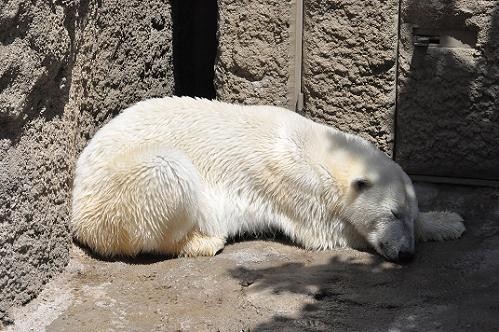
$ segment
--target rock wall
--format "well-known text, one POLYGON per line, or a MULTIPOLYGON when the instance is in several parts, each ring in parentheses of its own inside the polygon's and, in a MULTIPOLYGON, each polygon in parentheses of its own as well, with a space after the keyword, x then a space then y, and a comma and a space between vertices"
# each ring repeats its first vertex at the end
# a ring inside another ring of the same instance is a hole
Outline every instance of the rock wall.
POLYGON ((74 81, 76 87, 74 99, 78 101, 78 112, 75 117, 76 144, 77 152, 81 150, 86 142, 100 126, 129 105, 146 98, 169 95, 173 94, 172 48, 171 44, 172 34, 172 25, 169 3, 160 0, 150 1, 135 0, 124 3, 117 0, 110 1, 90 3, 86 14, 82 19, 82 27, 79 37, 79 44, 76 53, 74 81))
POLYGON ((348 132, 359 134, 374 143, 388 154, 392 153, 394 130, 395 95, 398 2, 394 0, 364 1, 335 1, 305 0, 304 19, 303 74, 303 86, 305 113, 308 117, 348 132))
POLYGON ((17 0, 0 2, 0 120, 0 321, 9 322, 8 309, 13 305, 26 303, 38 293, 45 282, 66 265, 71 238, 67 227, 73 166, 76 158, 86 142, 101 125, 125 107, 143 98, 172 94, 173 78, 171 67, 171 24, 169 4, 162 1, 96 1, 90 0, 56 2, 17 0))
MULTIPOLYGON (((376 144, 390 155, 393 146, 398 4, 396 0, 369 2, 356 1, 352 2, 334 1, 304 0, 303 71, 304 114, 316 121, 325 123, 343 130, 360 134, 376 144)), ((252 104, 263 103, 293 107, 291 103, 294 81, 295 52, 294 35, 295 3, 290 1, 245 1, 221 0, 220 4, 219 41, 219 54, 217 63, 215 84, 218 98, 227 101, 252 104)))
POLYGON ((219 45, 218 56, 215 69, 215 86, 217 98, 224 101, 248 104, 269 104, 289 107, 291 102, 289 87, 291 78, 293 74, 294 60, 292 53, 295 47, 291 42, 291 32, 290 23, 294 14, 294 3, 290 0, 281 1, 277 0, 219 0, 219 45))
POLYGON ((41 2, 35 5, 27 1, 8 1, 0 4, 0 101, 0 297, 0 319, 7 321, 6 311, 13 304, 25 303, 37 294, 44 283, 55 273, 61 270, 67 263, 70 238, 66 225, 68 206, 71 166, 73 160, 70 133, 73 127, 64 114, 65 105, 69 101, 71 64, 72 60, 71 47, 72 32, 66 26, 65 18, 68 8, 64 6, 52 6, 41 2))
POLYGON ((477 2, 472 0, 423 2, 414 0, 402 0, 399 87, 398 103, 396 160, 412 174, 449 176, 488 179, 499 179, 499 86, 498 80, 499 70, 499 7, 496 1, 487 1, 477 2), (440 38, 441 44, 425 46, 414 46, 414 35, 432 35, 440 38))
MULTIPOLYGON (((302 91, 304 96, 304 115, 312 119, 364 137, 374 143, 403 166, 410 174, 446 176, 466 178, 499 179, 499 155, 496 148, 499 144, 499 90, 497 81, 499 57, 499 7, 495 1, 476 2, 471 0, 448 1, 382 0, 369 2, 304 0, 303 57, 302 91), (414 34, 438 36, 442 40, 438 46, 414 47, 414 34), (400 41, 398 37, 398 17, 400 16, 400 41)), ((294 79, 294 30, 295 2, 257 1, 236 2, 232 0, 221 0, 220 5, 220 18, 219 29, 220 41, 215 83, 218 99, 246 103, 267 103, 291 107, 294 79)))

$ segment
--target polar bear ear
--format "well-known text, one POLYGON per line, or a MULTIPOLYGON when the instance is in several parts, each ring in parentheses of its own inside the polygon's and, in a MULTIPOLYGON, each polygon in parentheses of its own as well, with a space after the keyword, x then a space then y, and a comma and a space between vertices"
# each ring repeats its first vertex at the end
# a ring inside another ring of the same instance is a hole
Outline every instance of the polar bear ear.
POLYGON ((361 192, 367 189, 371 186, 371 182, 366 178, 356 178, 352 180, 351 184, 352 188, 358 192, 361 192))

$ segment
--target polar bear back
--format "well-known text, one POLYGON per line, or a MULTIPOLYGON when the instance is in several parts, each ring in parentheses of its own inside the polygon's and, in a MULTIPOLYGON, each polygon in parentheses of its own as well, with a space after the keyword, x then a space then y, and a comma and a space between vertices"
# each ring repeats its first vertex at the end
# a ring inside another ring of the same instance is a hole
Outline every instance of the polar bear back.
POLYGON ((218 170, 217 175, 223 176, 234 166, 240 170, 245 163, 248 167, 257 164, 254 159, 268 158, 274 150, 290 148, 290 137, 293 131, 301 131, 302 127, 310 125, 309 121, 292 112, 281 108, 268 106, 242 106, 204 100, 173 98, 151 99, 138 103, 123 112, 98 131, 81 155, 77 167, 78 172, 77 177, 98 172, 108 164, 113 156, 122 154, 139 145, 160 145, 164 147, 175 147, 186 153, 202 174, 209 180, 210 174, 218 170), (230 160, 236 161, 238 165, 227 165, 227 153, 231 156, 230 160))

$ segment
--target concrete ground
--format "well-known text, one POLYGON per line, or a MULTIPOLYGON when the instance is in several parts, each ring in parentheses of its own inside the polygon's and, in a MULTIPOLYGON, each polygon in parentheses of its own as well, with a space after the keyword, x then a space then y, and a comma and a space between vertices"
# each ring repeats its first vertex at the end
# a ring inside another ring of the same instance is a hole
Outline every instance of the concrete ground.
POLYGON ((418 184, 417 188, 421 210, 447 209, 459 212, 464 216, 467 230, 463 238, 455 241, 419 244, 416 260, 406 266, 389 263, 373 253, 345 250, 318 252, 305 251, 290 244, 268 240, 243 241, 227 245, 224 251, 215 257, 170 259, 146 256, 132 261, 105 261, 92 257, 78 247, 73 248, 71 262, 64 273, 50 282, 40 296, 26 306, 15 309, 12 314, 16 324, 7 327, 7 331, 267 331, 499 331, 499 190, 441 185, 418 184))

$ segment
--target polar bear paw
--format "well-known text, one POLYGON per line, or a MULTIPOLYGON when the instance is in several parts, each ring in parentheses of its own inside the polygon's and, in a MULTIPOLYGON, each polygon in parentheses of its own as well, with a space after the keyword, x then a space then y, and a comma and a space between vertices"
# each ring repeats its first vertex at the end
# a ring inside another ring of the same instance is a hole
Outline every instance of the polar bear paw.
POLYGON ((457 239, 464 233, 465 229, 463 222, 463 218, 457 213, 446 211, 437 212, 436 210, 431 212, 420 213, 415 223, 415 230, 416 236, 419 241, 440 241, 457 239))
POLYGON ((218 237, 212 237, 195 233, 189 239, 184 245, 181 249, 178 256, 181 257, 187 257, 210 256, 214 256, 224 248, 225 243, 225 239, 218 237))

